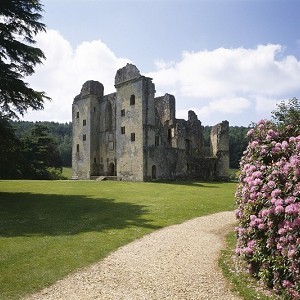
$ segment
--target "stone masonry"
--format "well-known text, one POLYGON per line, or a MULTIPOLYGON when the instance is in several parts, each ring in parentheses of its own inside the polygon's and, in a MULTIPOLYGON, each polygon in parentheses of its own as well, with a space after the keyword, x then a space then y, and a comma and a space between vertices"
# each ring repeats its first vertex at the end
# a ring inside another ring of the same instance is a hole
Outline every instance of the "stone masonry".
POLYGON ((194 111, 188 111, 188 120, 176 119, 175 114, 175 97, 169 94, 159 97, 155 97, 155 86, 151 78, 141 75, 137 67, 129 64, 118 70, 115 77, 115 93, 104 95, 104 86, 98 81, 87 81, 82 87, 80 94, 74 98, 72 109, 73 133, 72 159, 73 177, 80 179, 90 179, 102 176, 114 176, 120 180, 137 181, 169 180, 194 178, 203 179, 224 179, 228 178, 229 160, 229 122, 225 121, 213 127, 211 133, 211 156, 206 158, 203 143, 203 128, 194 111))

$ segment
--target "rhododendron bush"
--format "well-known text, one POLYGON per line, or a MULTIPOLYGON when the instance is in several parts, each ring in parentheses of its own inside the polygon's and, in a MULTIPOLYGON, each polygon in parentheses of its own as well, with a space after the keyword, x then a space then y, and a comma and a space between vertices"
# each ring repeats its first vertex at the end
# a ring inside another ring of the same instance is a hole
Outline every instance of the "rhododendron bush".
POLYGON ((238 220, 236 253, 244 258, 249 265, 250 272, 257 278, 261 279, 278 292, 290 299, 300 299, 300 135, 297 127, 263 120, 257 123, 248 133, 249 143, 241 162, 240 182, 236 194, 236 215, 238 220))

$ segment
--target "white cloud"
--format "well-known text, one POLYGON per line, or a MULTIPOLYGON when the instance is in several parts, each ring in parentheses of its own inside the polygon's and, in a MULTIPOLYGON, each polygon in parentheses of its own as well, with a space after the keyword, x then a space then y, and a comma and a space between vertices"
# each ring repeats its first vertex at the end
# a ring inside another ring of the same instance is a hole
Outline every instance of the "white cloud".
MULTIPOLYGON (((209 117, 216 113, 223 113, 225 119, 235 114, 248 113, 250 108, 259 115, 274 109, 278 99, 287 99, 300 94, 300 62, 293 56, 284 56, 284 47, 280 45, 269 45, 260 45, 253 49, 238 48, 230 49, 221 48, 210 51, 184 52, 180 62, 170 64, 160 61, 157 71, 149 74, 153 78, 158 90, 175 90, 175 96, 179 99, 185 99, 187 108, 178 110, 178 115, 186 114, 188 109, 193 107, 198 114, 209 122, 209 117)), ((251 119, 256 120, 255 114, 251 119)))
MULTIPOLYGON (((184 52, 180 61, 176 62, 155 61, 156 71, 144 75, 151 77, 156 86, 157 95, 161 95, 167 92, 175 95, 177 100, 177 118, 187 118, 187 110, 193 109, 203 123, 211 125, 216 121, 218 122, 227 119, 234 125, 242 123, 248 124, 252 121, 257 121, 263 116, 276 108, 275 104, 281 99, 288 99, 295 96, 299 98, 300 86, 300 63, 295 56, 284 56, 284 46, 272 44, 268 45, 260 45, 253 49, 238 48, 232 49, 219 48, 211 51, 184 52)), ((88 80, 97 80, 103 83, 106 94, 114 91, 114 79, 116 71, 130 61, 125 58, 118 57, 100 40, 84 42, 73 48, 68 41, 58 32, 50 29, 47 33, 42 33, 37 36, 37 46, 43 50, 47 58, 43 65, 38 66, 34 75, 27 79, 34 89, 45 91, 54 100, 50 103, 45 103, 45 111, 31 112, 26 116, 26 120, 38 120, 71 121, 71 105, 75 96, 79 93, 83 83, 88 80)))
POLYGON ((27 79, 34 89, 44 91, 52 98, 52 102, 45 102, 45 109, 42 111, 29 112, 25 117, 26 120, 50 120, 63 122, 71 120, 71 107, 74 97, 80 93, 81 87, 86 80, 95 80, 99 81, 104 85, 105 93, 110 93, 114 91, 114 79, 116 71, 130 61, 127 59, 116 57, 112 51, 101 41, 97 40, 89 42, 83 42, 74 49, 67 40, 63 38, 59 32, 54 30, 48 30, 48 33, 41 33, 37 35, 37 46, 43 50, 47 58, 43 65, 38 66, 34 75, 27 79))

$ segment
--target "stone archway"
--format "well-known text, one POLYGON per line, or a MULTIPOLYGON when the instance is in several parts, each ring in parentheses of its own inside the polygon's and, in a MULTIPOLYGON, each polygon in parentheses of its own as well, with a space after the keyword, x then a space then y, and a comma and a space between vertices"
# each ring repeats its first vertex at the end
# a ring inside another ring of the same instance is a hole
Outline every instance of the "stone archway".
POLYGON ((108 176, 115 176, 115 167, 114 163, 110 163, 108 169, 108 176))

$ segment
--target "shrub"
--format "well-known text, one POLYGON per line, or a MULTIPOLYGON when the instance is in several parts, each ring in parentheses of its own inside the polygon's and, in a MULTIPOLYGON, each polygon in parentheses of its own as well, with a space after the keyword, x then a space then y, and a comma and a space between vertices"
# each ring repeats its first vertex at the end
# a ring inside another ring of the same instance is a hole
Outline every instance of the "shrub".
POLYGON ((249 265, 249 270, 256 278, 261 279, 276 291, 288 299, 300 299, 300 182, 300 135, 296 135, 297 131, 290 125, 282 126, 270 121, 260 121, 247 133, 250 140, 241 162, 241 170, 238 188, 236 194, 236 215, 238 220, 236 253, 245 259, 249 265))

